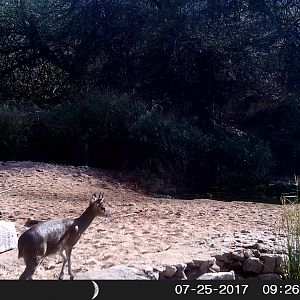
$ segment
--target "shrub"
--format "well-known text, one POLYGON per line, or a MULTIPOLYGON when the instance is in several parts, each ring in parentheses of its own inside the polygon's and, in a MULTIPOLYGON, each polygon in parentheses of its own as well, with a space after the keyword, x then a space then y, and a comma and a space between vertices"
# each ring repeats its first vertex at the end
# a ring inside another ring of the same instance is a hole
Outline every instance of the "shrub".
POLYGON ((219 139, 215 141, 215 160, 216 158, 218 171, 217 180, 219 183, 232 185, 232 184, 250 185, 254 185, 258 183, 263 182, 267 179, 272 167, 272 154, 267 144, 261 140, 251 135, 244 133, 243 134, 237 133, 229 133, 224 131, 213 137, 219 139))
POLYGON ((101 167, 120 168, 124 162, 124 158, 128 148, 128 127, 140 108, 140 104, 136 105, 129 101, 128 97, 124 96, 118 96, 111 93, 102 94, 94 92, 95 93, 81 94, 75 99, 52 109, 43 111, 39 116, 34 125, 28 133, 28 154, 43 159, 75 164, 86 164, 101 167))
POLYGON ((246 134, 242 135, 226 130, 204 130, 192 125, 190 121, 167 115, 157 106, 149 107, 141 101, 135 101, 126 95, 118 95, 111 92, 103 93, 96 91, 81 93, 69 101, 50 109, 39 110, 32 106, 28 109, 21 107, 0 107, 0 159, 7 159, 43 161, 79 165, 85 164, 101 168, 139 170, 140 174, 147 174, 146 178, 149 186, 149 179, 156 178, 157 186, 161 187, 165 184, 179 184, 199 189, 216 183, 232 185, 237 183, 252 184, 259 182, 267 176, 272 158, 269 148, 261 141, 246 134))
POLYGON ((28 112, 23 108, 18 108, 2 105, 0 108, 0 160, 13 160, 18 159, 19 151, 23 144, 23 131, 28 122, 28 112))
POLYGON ((157 107, 140 115, 136 123, 131 127, 130 134, 130 140, 132 144, 132 152, 130 158, 132 164, 142 167, 162 176, 167 181, 174 180, 178 183, 186 183, 190 174, 192 164, 196 161, 196 157, 200 158, 200 152, 206 151, 205 147, 207 137, 198 129, 189 125, 185 120, 176 120, 163 114, 157 107))
POLYGON ((287 258, 285 262, 286 270, 289 279, 294 280, 300 280, 300 214, 299 191, 299 177, 295 176, 295 181, 296 191, 295 195, 281 195, 281 203, 283 204, 284 208, 282 216, 282 228, 286 237, 287 258))

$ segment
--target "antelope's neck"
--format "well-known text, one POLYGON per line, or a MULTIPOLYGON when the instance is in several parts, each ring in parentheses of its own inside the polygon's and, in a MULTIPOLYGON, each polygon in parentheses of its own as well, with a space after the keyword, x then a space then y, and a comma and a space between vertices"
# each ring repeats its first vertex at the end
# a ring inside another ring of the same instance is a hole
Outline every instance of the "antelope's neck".
POLYGON ((82 215, 75 220, 75 223, 78 227, 79 232, 82 234, 89 226, 93 220, 94 220, 95 216, 93 213, 91 208, 89 206, 83 213, 82 215))

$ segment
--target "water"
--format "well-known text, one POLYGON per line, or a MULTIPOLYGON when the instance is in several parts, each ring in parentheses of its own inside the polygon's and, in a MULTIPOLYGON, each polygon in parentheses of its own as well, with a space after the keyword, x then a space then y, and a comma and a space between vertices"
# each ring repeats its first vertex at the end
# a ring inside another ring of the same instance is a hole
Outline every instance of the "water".
POLYGON ((275 204, 281 204, 280 198, 282 194, 292 196, 296 195, 296 188, 294 184, 286 183, 275 183, 273 184, 262 185, 246 188, 235 188, 223 186, 221 187, 211 187, 204 191, 198 192, 189 191, 185 190, 179 191, 175 196, 184 199, 196 199, 207 198, 216 200, 231 201, 242 201, 257 202, 275 204))

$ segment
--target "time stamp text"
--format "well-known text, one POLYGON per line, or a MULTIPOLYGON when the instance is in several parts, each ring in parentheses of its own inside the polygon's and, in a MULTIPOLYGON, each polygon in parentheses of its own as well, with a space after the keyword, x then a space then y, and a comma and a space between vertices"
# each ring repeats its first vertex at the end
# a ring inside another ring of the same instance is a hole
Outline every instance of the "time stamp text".
MULTIPOLYGON (((247 292, 249 292, 249 284, 221 284, 217 285, 207 284, 199 284, 195 285, 187 284, 178 284, 174 286, 174 291, 176 295, 186 295, 190 294, 201 295, 247 295, 247 292)), ((257 292, 262 295, 300 295, 300 284, 264 284, 258 287, 258 291, 257 292)))

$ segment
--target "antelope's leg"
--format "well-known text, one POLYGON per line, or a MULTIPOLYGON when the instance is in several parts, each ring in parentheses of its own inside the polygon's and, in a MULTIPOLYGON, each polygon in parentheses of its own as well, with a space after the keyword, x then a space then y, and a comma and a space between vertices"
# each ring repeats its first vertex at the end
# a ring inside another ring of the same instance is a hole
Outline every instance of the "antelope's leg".
POLYGON ((73 280, 74 278, 74 274, 72 273, 71 266, 71 258, 72 248, 71 248, 66 251, 66 252, 68 264, 68 273, 70 276, 70 280, 73 280))
POLYGON ((65 252, 61 252, 59 253, 62 258, 63 258, 63 262, 61 271, 59 276, 59 280, 62 280, 64 275, 64 270, 67 260, 67 258, 65 254, 63 253, 65 252))

